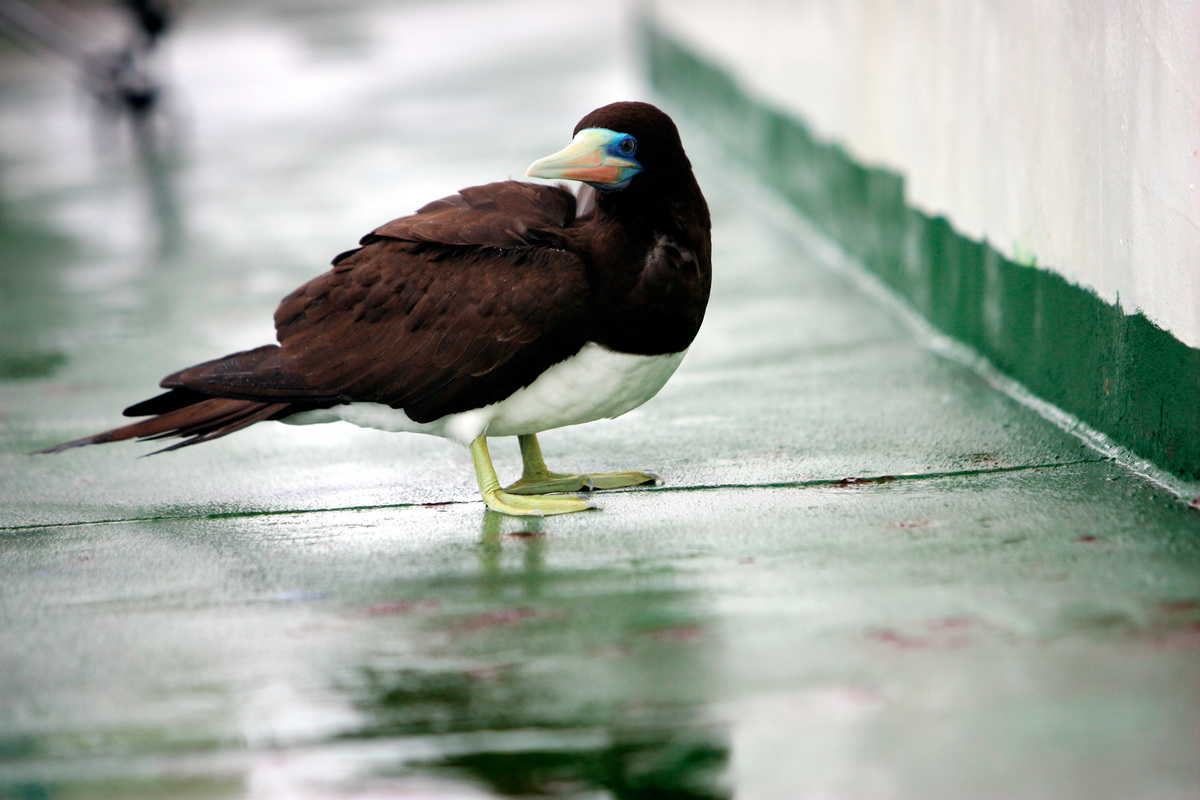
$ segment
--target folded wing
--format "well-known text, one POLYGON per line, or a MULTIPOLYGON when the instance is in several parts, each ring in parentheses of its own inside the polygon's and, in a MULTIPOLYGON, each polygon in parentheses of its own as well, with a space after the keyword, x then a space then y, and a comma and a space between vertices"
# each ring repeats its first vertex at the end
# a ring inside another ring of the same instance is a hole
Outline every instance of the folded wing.
POLYGON ((44 452, 125 439, 186 438, 171 449, 214 439, 255 423, 348 402, 378 402, 402 409, 418 423, 496 402, 533 381, 543 370, 579 351, 586 339, 586 276, 580 259, 558 246, 558 233, 575 218, 575 198, 562 189, 509 181, 474 187, 427 205, 413 215, 395 220, 364 236, 359 248, 338 256, 331 270, 286 296, 275 314, 278 342, 190 367, 164 378, 160 385, 170 391, 127 408, 125 415, 148 418, 105 432, 48 448, 44 452))

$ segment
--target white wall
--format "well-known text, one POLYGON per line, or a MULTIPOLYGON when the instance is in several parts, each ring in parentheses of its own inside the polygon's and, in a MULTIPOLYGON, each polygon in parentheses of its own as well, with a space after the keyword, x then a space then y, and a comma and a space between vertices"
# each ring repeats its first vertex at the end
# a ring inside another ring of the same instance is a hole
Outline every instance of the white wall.
POLYGON ((946 217, 965 235, 985 239, 1014 261, 1052 269, 1130 312, 1139 310, 1193 348, 1200 342, 1200 0, 812 0, 789 2, 766 0, 654 0, 651 9, 660 26, 733 74, 750 93, 798 115, 822 138, 843 144, 857 160, 903 173, 911 205, 946 217))

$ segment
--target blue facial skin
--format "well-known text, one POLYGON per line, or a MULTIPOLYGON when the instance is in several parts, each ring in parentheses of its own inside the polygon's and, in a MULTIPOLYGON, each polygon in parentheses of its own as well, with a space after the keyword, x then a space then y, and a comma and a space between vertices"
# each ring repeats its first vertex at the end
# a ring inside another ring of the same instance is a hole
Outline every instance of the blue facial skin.
POLYGON ((606 156, 622 162, 628 162, 629 166, 621 166, 618 181, 607 183, 601 183, 587 182, 602 192, 616 191, 626 188, 634 176, 640 173, 644 169, 634 157, 637 150, 637 140, 631 135, 603 129, 611 137, 605 147, 606 156))

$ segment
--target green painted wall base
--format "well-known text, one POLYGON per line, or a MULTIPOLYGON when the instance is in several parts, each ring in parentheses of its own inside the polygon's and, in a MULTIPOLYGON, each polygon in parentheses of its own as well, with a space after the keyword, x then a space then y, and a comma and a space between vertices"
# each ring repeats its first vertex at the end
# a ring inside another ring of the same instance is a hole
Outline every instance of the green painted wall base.
POLYGON ((1050 271, 1009 261, 986 242, 973 241, 955 230, 945 218, 929 216, 906 205, 903 177, 888 171, 859 165, 838 146, 817 141, 802 122, 751 97, 726 73, 649 23, 644 38, 652 81, 662 93, 687 104, 688 114, 745 157, 760 176, 850 253, 907 299, 936 327, 969 345, 1041 397, 1072 414, 1144 458, 1189 479, 1200 478, 1200 351, 1188 347, 1138 313, 1131 316, 1050 271))

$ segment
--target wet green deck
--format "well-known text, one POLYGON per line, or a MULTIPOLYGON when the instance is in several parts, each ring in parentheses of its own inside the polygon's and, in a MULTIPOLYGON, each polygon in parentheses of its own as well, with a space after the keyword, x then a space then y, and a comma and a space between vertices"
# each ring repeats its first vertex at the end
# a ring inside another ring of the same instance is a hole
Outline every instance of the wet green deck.
MULTIPOLYGON (((267 424, 213 444, 140 460, 149 446, 117 445, 34 458, 23 452, 116 423, 121 408, 148 395, 161 376, 183 365, 268 341, 274 303, 371 227, 463 185, 504 177, 561 144, 580 114, 631 89, 616 53, 593 64, 576 57, 581 39, 616 32, 616 18, 559 21, 549 32, 527 30, 515 5, 454 5, 470 43, 504 23, 517 29, 480 64, 450 57, 426 70, 379 42, 419 6, 371 17, 236 11, 197 13, 176 42, 175 74, 187 138, 179 158, 143 170, 120 148, 95 157, 69 86, 7 52, 0 78, 0 637, 0 797, 339 798, 524 796, 742 798, 1192 798, 1200 792, 1200 512, 1100 456, 927 344, 829 262, 829 246, 792 224, 679 114, 714 215, 716 284, 707 325, 677 376, 652 403, 621 419, 548 434, 542 440, 551 466, 656 469, 665 487, 605 494, 602 510, 532 524, 484 513, 464 450, 439 440, 330 426, 302 429, 267 424), (255 78, 238 61, 248 42, 260 45, 255 78)), ((518 470, 515 444, 493 447, 502 476, 518 470)))

